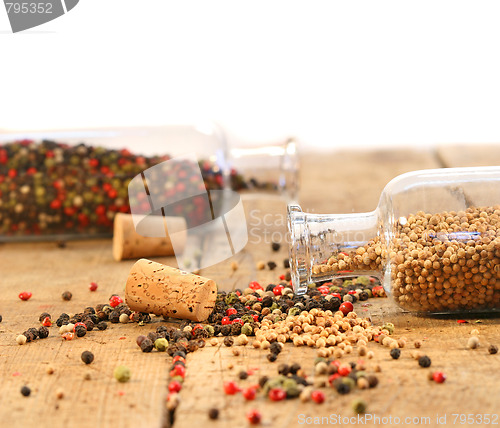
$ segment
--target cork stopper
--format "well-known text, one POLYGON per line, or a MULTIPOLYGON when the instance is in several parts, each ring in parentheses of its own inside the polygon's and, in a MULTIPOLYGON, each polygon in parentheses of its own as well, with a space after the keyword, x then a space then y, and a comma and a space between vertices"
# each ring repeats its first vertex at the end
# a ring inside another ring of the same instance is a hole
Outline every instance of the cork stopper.
POLYGON ((131 310, 182 319, 187 319, 198 322, 206 320, 214 308, 217 295, 217 286, 213 280, 183 271, 145 259, 141 259, 134 264, 127 280, 125 294, 126 303, 131 310))
POLYGON ((141 228, 141 234, 137 233, 134 223, 132 214, 116 213, 114 220, 113 247, 113 256, 116 261, 145 257, 166 256, 171 256, 175 255, 175 251, 182 252, 186 243, 187 228, 185 219, 181 217, 143 216, 145 218, 140 222, 141 228))

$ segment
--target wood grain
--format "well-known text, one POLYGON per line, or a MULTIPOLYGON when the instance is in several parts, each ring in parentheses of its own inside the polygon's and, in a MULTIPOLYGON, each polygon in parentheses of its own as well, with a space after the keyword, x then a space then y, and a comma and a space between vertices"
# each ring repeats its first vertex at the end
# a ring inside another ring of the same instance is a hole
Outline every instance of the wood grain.
MULTIPOLYGON (((0 373, 2 377, 0 414, 1 426, 74 427, 160 427, 165 425, 165 401, 170 357, 161 353, 143 354, 135 344, 136 336, 152 330, 163 321, 155 316, 152 324, 141 327, 136 324, 112 324, 105 332, 93 331, 82 338, 67 342, 61 340, 53 326, 49 338, 22 346, 15 344, 15 336, 28 328, 39 324, 38 315, 46 310, 56 317, 62 312, 73 313, 106 301, 112 293, 123 294, 126 278, 134 260, 114 262, 111 252, 111 241, 69 242, 66 249, 59 249, 54 243, 6 244, 0 246, 0 286, 3 321, 0 325, 0 373), (121 363, 132 369, 132 381, 120 385, 112 376, 113 369, 121 363), (95 361, 88 367, 81 362, 80 353, 90 349, 95 355, 95 361), (27 303, 18 299, 17 294, 24 290, 33 292, 33 296, 27 303), (24 383, 32 387, 32 396, 23 398, 19 391, 24 383), (91 280, 99 283, 99 289, 94 294, 87 289, 91 280), (75 296, 67 303, 60 296, 67 289, 75 296), (58 401, 54 395, 57 388, 64 388, 65 397, 58 401), (56 372, 49 376, 45 369, 50 363, 56 372), (83 379, 87 370, 93 374, 90 382, 83 379)), ((247 381, 237 381, 243 385, 253 384, 260 374, 275 375, 277 364, 299 362, 311 377, 313 373, 314 350, 287 345, 276 363, 268 363, 265 351, 242 346, 240 356, 234 357, 230 348, 209 345, 187 357, 187 374, 176 415, 175 428, 197 426, 246 427, 245 411, 250 408, 261 409, 266 427, 302 426, 298 415, 327 417, 332 414, 354 416, 349 404, 356 397, 364 397, 369 404, 369 413, 379 416, 419 417, 430 416, 434 427, 436 415, 447 415, 447 425, 453 425, 453 413, 499 413, 500 390, 495 374, 500 367, 500 355, 487 355, 486 346, 490 343, 500 344, 499 319, 481 317, 482 322, 459 324, 456 319, 419 317, 403 312, 388 299, 371 299, 367 308, 357 304, 357 311, 364 316, 370 316, 376 325, 392 321, 396 326, 396 337, 407 336, 409 345, 416 339, 423 339, 422 350, 433 359, 432 369, 443 370, 449 378, 441 385, 427 381, 427 373, 409 355, 411 346, 404 349, 398 362, 390 359, 388 349, 374 343, 368 344, 377 356, 372 361, 382 367, 378 388, 340 396, 333 390, 327 390, 327 401, 322 405, 291 400, 274 404, 261 397, 246 404, 241 395, 230 397, 222 393, 223 380, 236 379, 239 369, 259 368, 247 381), (472 327, 480 330, 481 347, 473 351, 465 349, 472 327), (220 419, 214 422, 207 419, 207 411, 212 405, 221 409, 220 419)), ((335 152, 328 156, 308 154, 302 157, 302 205, 305 210, 320 212, 343 212, 371 210, 376 206, 380 192, 389 180, 400 173, 416 169, 440 167, 434 152, 400 150, 389 152, 335 152)), ((228 290, 246 285, 250 280, 275 281, 284 270, 281 262, 288 255, 285 244, 277 254, 270 251, 272 236, 285 238, 285 205, 276 199, 254 199, 245 200, 250 240, 245 250, 235 256, 241 268, 232 272, 229 261, 202 271, 202 275, 215 279, 221 288, 228 290), (258 260, 275 260, 279 267, 274 271, 257 271, 255 265, 258 260)), ((173 258, 155 258, 158 262, 176 266, 173 258)), ((355 361, 357 356, 344 357, 346 361, 355 361)))

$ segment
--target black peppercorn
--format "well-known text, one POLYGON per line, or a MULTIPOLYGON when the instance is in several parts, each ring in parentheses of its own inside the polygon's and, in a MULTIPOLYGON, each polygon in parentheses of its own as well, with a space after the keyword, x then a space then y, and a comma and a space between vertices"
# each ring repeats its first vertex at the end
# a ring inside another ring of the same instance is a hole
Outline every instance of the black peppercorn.
POLYGON ((228 336, 224 338, 223 342, 225 346, 230 347, 234 344, 234 339, 232 337, 228 336))
POLYGON ((150 338, 146 337, 145 340, 144 338, 140 344, 140 347, 142 351, 143 352, 148 353, 152 351, 154 347, 154 344, 150 338))
POLYGON ((268 361, 273 362, 275 362, 277 359, 277 354, 271 353, 267 355, 267 357, 268 361))
POLYGON ((374 375, 370 375, 366 378, 367 380, 370 388, 373 388, 377 386, 379 381, 378 382, 378 378, 374 375))
POLYGON ((267 264, 269 269, 272 270, 274 270, 277 266, 277 264, 275 262, 271 261, 270 260, 267 264))
POLYGON ((242 333, 241 332, 242 325, 238 322, 233 323, 235 324, 231 324, 231 335, 236 336, 242 333))
POLYGON ((390 356, 394 359, 398 359, 400 357, 401 353, 400 349, 398 348, 391 349, 390 356))
POLYGON ((349 393, 351 389, 349 385, 350 384, 345 383, 340 381, 336 383, 335 387, 338 393, 344 395, 349 393))
POLYGON ((489 355, 490 354, 496 354, 498 351, 498 347, 495 345, 491 344, 488 348, 489 355))
POLYGON ((198 348, 202 348, 205 347, 205 343, 206 344, 204 339, 200 338, 196 340, 195 341, 195 342, 198 347, 198 348))
POLYGON ((38 330, 38 335, 40 339, 43 339, 48 337, 49 335, 49 329, 47 327, 43 326, 41 326, 38 330))
POLYGON ((248 378, 248 374, 247 371, 243 370, 239 372, 238 376, 240 380, 244 380, 248 378))
POLYGON ((421 367, 426 368, 430 366, 431 364, 431 359, 427 356, 423 356, 419 358, 418 363, 421 367))
POLYGON ((72 297, 72 293, 68 291, 66 291, 62 293, 62 299, 66 301, 70 301, 72 297))
POLYGON ((272 251, 276 252, 280 250, 281 246, 282 245, 278 242, 272 242, 271 246, 272 250, 272 251))
POLYGON ((290 367, 290 373, 294 375, 298 372, 301 368, 300 364, 296 363, 293 363, 290 367))
POLYGON ((114 310, 109 314, 109 319, 111 323, 119 323, 119 321, 120 313, 118 311, 114 310))
POLYGON ((159 337, 159 335, 155 332, 149 332, 147 337, 154 343, 159 337))
POLYGON ((215 420, 218 419, 219 415, 219 410, 216 408, 211 408, 210 410, 209 408, 208 416, 211 420, 215 420))
POLYGON ((89 318, 85 319, 82 322, 85 324, 87 331, 92 331, 94 327, 94 322, 89 318))
POLYGON ((258 382, 260 387, 263 388, 266 383, 269 379, 267 376, 262 376, 259 378, 259 382, 258 382))
POLYGON ((84 351, 81 355, 81 360, 87 365, 92 363, 94 359, 94 356, 92 352, 88 351, 84 351))
POLYGON ((38 330, 35 328, 30 328, 26 331, 35 337, 34 338, 34 339, 38 338, 39 334, 38 330))
POLYGON ((197 342, 193 340, 188 342, 187 351, 191 353, 191 352, 195 352, 198 348, 197 342))
POLYGON ((106 330, 108 326, 109 325, 105 322, 107 321, 102 321, 98 323, 97 324, 96 326, 98 330, 106 330))
POLYGON ((280 343, 278 342, 273 342, 270 346, 270 352, 277 355, 278 354, 282 351, 282 347, 280 343))
POLYGON ((0 322, 2 322, 3 318, 1 314, 0 317, 0 322))
POLYGON ((92 307, 87 307, 84 309, 84 313, 87 314, 94 314, 96 313, 94 308, 92 307))
POLYGON ((173 355, 173 357, 178 356, 183 357, 181 358, 186 358, 186 352, 181 350, 176 350, 173 355))
POLYGON ((77 325, 74 330, 77 337, 82 337, 86 335, 87 331, 86 327, 82 325, 77 325))
POLYGON ((291 279, 291 275, 290 271, 287 271, 285 275, 285 279, 286 281, 290 281, 291 279))
POLYGON ((285 258, 283 262, 284 268, 290 268, 290 262, 289 258, 285 258))
POLYGON ((286 364, 280 364, 278 367, 278 373, 285 376, 289 374, 290 372, 290 367, 286 364))
POLYGON ((49 313, 45 312, 44 312, 39 316, 39 321, 42 322, 48 317, 50 320, 51 316, 49 313))
POLYGON ((26 397, 30 395, 31 393, 31 389, 27 386, 23 386, 20 391, 21 391, 21 394, 26 397))

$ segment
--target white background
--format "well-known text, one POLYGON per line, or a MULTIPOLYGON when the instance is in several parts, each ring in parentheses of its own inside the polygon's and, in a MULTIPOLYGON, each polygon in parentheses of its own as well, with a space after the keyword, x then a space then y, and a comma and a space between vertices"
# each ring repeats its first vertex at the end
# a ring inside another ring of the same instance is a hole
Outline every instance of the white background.
POLYGON ((27 129, 160 124, 204 118, 215 120, 231 131, 233 138, 254 141, 269 141, 293 134, 314 148, 349 146, 354 147, 390 145, 427 145, 457 142, 500 142, 500 3, 496 1, 291 1, 254 1, 81 0, 66 16, 26 32, 11 34, 6 12, 0 8, 0 129, 27 129))

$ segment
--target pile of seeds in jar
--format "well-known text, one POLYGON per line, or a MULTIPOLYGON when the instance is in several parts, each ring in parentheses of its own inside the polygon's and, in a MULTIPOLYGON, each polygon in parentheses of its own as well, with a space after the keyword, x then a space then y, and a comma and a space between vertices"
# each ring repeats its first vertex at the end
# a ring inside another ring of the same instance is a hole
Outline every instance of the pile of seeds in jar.
POLYGON ((464 310, 500 310, 500 215, 500 206, 493 207, 471 207, 463 211, 453 211, 434 214, 419 212, 398 221, 396 225, 396 232, 389 253, 385 250, 379 239, 375 238, 363 247, 359 247, 352 254, 340 253, 332 257, 324 264, 314 266, 313 271, 317 273, 330 272, 334 273, 342 270, 363 271, 381 271, 386 259, 390 259, 392 292, 395 299, 403 308, 420 312, 458 312, 464 310))
MULTIPOLYGON (((147 157, 133 154, 127 150, 111 150, 84 144, 72 145, 46 140, 41 141, 23 140, 0 145, 0 235, 15 236, 71 234, 99 235, 111 233, 114 215, 119 212, 129 213, 128 186, 131 179, 146 169, 171 158, 167 156, 147 157)), ((162 164, 162 183, 165 182, 165 198, 171 197, 176 192, 185 192, 193 183, 200 185, 193 177, 192 165, 187 162, 177 161, 162 164)), ((201 160, 199 164, 203 179, 202 186, 209 190, 221 189, 223 184, 223 173, 209 161, 201 160)), ((194 199, 178 208, 176 215, 185 214, 186 220, 199 223, 196 203, 194 199)), ((235 171, 231 171, 230 181, 234 191, 250 187, 235 171)), ((148 201, 133 200, 129 202, 139 205, 148 201)))

